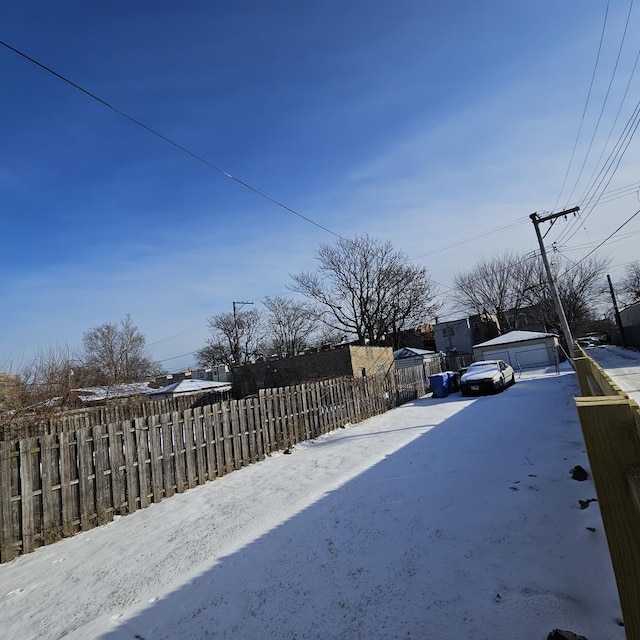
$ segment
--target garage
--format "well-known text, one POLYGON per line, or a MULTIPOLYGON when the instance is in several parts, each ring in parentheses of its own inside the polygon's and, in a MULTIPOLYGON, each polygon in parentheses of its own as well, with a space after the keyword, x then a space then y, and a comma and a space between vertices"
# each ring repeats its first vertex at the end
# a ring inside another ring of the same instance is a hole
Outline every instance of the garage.
POLYGON ((538 332, 520 331, 513 331, 472 347, 475 360, 493 360, 500 359, 506 361, 515 369, 536 368, 557 365, 559 351, 558 338, 555 334, 538 332))

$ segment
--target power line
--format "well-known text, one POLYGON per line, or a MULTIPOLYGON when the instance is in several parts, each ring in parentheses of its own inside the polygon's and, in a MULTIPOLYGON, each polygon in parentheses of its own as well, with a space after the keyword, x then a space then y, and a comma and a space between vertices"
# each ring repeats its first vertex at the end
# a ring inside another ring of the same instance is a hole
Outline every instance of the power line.
POLYGON ((578 185, 592 148, 594 140, 600 125, 603 114, 607 104, 611 89, 617 70, 623 47, 625 40, 632 8, 633 6, 633 0, 631 2, 617 56, 608 86, 605 95, 600 112, 598 116, 594 130, 575 184, 567 200, 567 205, 571 199, 578 185))
POLYGON ((607 22, 609 6, 609 0, 608 0, 606 8, 600 39, 593 71, 590 84, 585 103, 580 123, 566 172, 563 181, 562 185, 553 209, 557 208, 557 207, 563 192, 574 158, 589 103, 599 62, 607 22))
POLYGON ((640 209, 637 211, 624 222, 613 232, 580 260, 570 269, 568 271, 572 270, 572 269, 577 267, 602 246, 610 239, 620 231, 621 229, 638 215, 640 214, 640 209))
POLYGON ((297 211, 241 179, 231 174, 182 145, 178 143, 132 116, 114 106, 110 103, 30 56, 5 42, 0 40, 1 45, 76 89, 139 127, 143 129, 229 179, 285 210, 326 232, 340 239, 345 239, 337 233, 297 211))

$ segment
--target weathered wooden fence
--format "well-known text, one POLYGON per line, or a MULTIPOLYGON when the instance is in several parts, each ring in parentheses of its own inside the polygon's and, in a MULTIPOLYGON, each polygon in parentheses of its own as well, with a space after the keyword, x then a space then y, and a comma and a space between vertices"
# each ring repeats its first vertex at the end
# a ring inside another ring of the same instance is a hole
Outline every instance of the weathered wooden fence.
POLYGON ((581 424, 618 588, 623 615, 627 640, 640 640, 640 410, 637 403, 629 398, 598 364, 588 357, 581 348, 576 347, 574 361, 582 395, 575 400, 581 424))
POLYGON ((384 412, 397 405, 425 394, 428 390, 428 380, 423 366, 380 377, 343 378, 283 388, 262 390, 258 396, 176 411, 99 424, 81 414, 59 431, 0 443, 0 563, 41 546, 109 522, 116 515, 124 515, 260 460, 275 451, 287 449, 299 442, 384 412))

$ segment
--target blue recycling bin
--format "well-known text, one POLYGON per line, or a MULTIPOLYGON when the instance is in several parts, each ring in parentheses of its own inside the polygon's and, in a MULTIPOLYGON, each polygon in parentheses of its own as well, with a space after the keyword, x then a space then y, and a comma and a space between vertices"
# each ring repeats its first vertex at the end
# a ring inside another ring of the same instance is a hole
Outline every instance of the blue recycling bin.
POLYGON ((429 376, 429 381, 433 397, 439 398, 443 398, 447 397, 449 392, 448 385, 448 380, 449 376, 445 373, 439 373, 437 374, 433 374, 429 376))

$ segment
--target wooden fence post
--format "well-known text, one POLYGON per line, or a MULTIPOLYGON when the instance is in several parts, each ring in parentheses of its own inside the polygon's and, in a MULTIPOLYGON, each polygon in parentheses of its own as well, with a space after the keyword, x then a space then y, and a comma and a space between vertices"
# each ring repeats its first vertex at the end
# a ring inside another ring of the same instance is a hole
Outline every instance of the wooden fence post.
POLYGON ((624 620, 627 640, 640 640, 640 495, 637 495, 640 460, 640 417, 633 415, 639 411, 636 404, 621 396, 575 398, 600 507, 619 593, 624 620))

